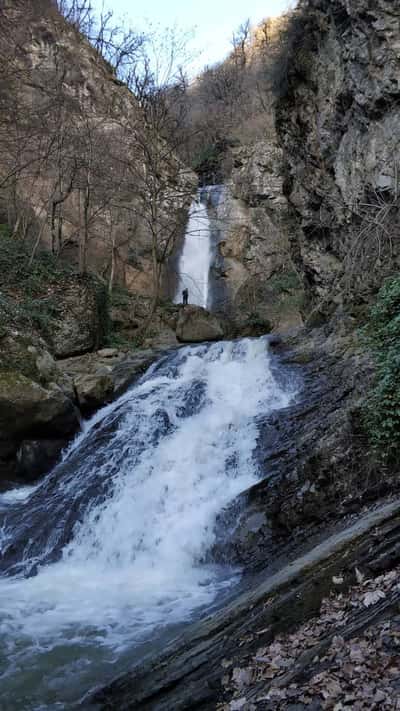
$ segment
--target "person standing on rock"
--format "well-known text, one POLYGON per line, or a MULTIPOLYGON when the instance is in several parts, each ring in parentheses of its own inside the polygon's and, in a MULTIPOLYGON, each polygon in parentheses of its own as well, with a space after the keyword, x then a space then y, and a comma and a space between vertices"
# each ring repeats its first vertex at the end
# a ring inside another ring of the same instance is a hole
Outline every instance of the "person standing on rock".
POLYGON ((184 306, 188 305, 188 301, 189 293, 187 288, 184 288, 182 292, 182 300, 183 306, 184 306))

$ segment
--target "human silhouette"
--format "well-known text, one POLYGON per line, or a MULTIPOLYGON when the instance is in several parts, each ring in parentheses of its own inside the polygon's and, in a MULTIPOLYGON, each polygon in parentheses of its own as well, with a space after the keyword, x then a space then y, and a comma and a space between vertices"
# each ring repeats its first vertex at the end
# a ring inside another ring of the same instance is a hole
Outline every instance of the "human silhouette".
POLYGON ((188 301, 189 293, 187 288, 184 288, 182 292, 182 302, 184 306, 187 305, 188 305, 188 301))

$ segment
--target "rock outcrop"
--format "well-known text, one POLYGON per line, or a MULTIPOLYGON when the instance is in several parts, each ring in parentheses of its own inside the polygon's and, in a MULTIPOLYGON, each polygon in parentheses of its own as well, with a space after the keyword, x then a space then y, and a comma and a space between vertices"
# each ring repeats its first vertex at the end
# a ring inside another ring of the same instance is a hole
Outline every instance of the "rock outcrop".
POLYGON ((54 307, 56 311, 56 315, 52 322, 50 338, 53 352, 56 358, 64 358, 96 350, 104 344, 108 329, 108 312, 107 297, 104 286, 89 277, 80 277, 76 275, 72 277, 59 287, 54 295, 54 307))
POLYGON ((137 351, 125 352, 112 347, 96 352, 63 360, 59 365, 67 377, 71 379, 76 393, 77 401, 82 412, 86 415, 92 414, 95 410, 111 401, 123 393, 164 351, 160 349, 138 349, 137 351))
MULTIPOLYGON (((151 349, 124 352, 115 348, 102 349, 79 356, 55 360, 44 340, 33 331, 16 326, 9 328, 2 326, 0 341, 0 485, 6 486, 13 482, 30 482, 39 478, 56 464, 62 450, 80 428, 82 415, 87 416, 123 393, 129 386, 164 351, 151 349)), ((79 344, 79 352, 84 341, 79 341, 79 303, 75 322, 72 311, 66 318, 67 328, 64 344, 65 352, 72 352, 71 343, 79 344)), ((98 330, 82 330, 83 338, 89 334, 95 338, 98 330)), ((91 323, 88 311, 85 315, 87 324, 91 323)))
POLYGON ((214 209, 217 226, 221 236, 219 241, 216 274, 217 283, 223 282, 221 303, 215 306, 232 319, 238 333, 245 335, 258 335, 272 331, 284 331, 302 325, 303 281, 292 258, 291 242, 295 228, 283 190, 283 157, 274 135, 268 139, 258 141, 255 145, 232 149, 231 154, 232 165, 231 176, 214 209))
MULTIPOLYGON (((319 613, 322 600, 340 587, 343 592, 356 581, 361 569, 369 579, 391 570, 398 561, 400 506, 398 500, 366 514, 338 532, 328 535, 323 543, 310 546, 303 554, 290 556, 288 566, 278 562, 274 570, 268 570, 253 585, 252 590, 244 592, 222 610, 193 625, 169 644, 157 655, 138 664, 134 670, 123 675, 105 688, 96 692, 92 699, 93 707, 111 711, 152 711, 187 710, 195 708, 210 711, 220 706, 233 711, 257 709, 273 711, 277 708, 292 710, 293 706, 279 690, 288 689, 295 682, 327 670, 326 652, 336 635, 337 643, 341 644, 381 621, 386 620, 398 612, 399 594, 396 587, 376 599, 380 602, 368 608, 355 604, 351 607, 344 628, 342 614, 324 622, 316 645, 309 627, 303 655, 295 661, 283 659, 277 648, 269 667, 268 648, 280 633, 294 633, 304 621, 319 613), (266 674, 253 675, 250 660, 261 665, 266 674), (276 691, 269 700, 267 693, 272 689, 276 691), (232 691, 241 690, 232 701, 232 691), (278 676, 274 685, 270 682, 278 676)), ((319 694, 311 708, 321 709, 319 694)), ((308 703, 295 704, 299 710, 311 707, 308 703)), ((300 650, 293 643, 292 652, 296 658, 300 650)), ((331 698, 332 692, 322 697, 326 700, 331 698)), ((300 700, 309 697, 300 693, 300 700)))
POLYGON ((75 405, 72 380, 60 371, 44 342, 37 337, 10 329, 1 338, 0 347, 0 480, 27 479, 31 480, 44 473, 55 461, 61 449, 80 426, 79 413, 75 405), (43 454, 39 442, 43 442, 43 454))
POLYGON ((285 167, 285 193, 300 228, 293 255, 300 272, 304 274, 308 291, 321 311, 327 316, 340 304, 349 303, 356 309, 364 304, 381 284, 384 277, 400 265, 396 242, 399 222, 398 182, 400 114, 400 11, 396 0, 355 0, 307 0, 291 24, 292 43, 287 63, 288 71, 277 105, 277 129, 285 167))
POLYGON ((222 339, 224 336, 224 330, 219 320, 205 309, 197 306, 190 305, 184 307, 180 310, 176 328, 176 334, 179 341, 186 343, 198 343, 204 341, 213 341, 222 339))

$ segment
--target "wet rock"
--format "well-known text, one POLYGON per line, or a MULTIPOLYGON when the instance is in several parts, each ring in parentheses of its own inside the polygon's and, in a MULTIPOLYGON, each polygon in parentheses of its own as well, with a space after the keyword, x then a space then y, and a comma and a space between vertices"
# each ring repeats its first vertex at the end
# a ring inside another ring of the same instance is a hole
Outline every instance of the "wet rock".
POLYGON ((195 343, 206 341, 221 340, 224 336, 223 328, 220 322, 217 318, 201 307, 190 305, 181 309, 178 319, 176 330, 177 337, 180 342, 195 343))
POLYGON ((22 442, 18 449, 16 459, 17 459, 16 472, 18 479, 28 482, 36 481, 44 474, 54 467, 59 460, 61 451, 67 444, 67 439, 59 439, 49 440, 43 439, 41 440, 26 440, 22 442))
POLYGON ((80 409, 85 414, 92 412, 109 402, 114 391, 114 383, 111 373, 100 373, 95 374, 83 374, 74 379, 74 383, 80 409))
POLYGON ((327 523, 358 509, 363 501, 376 499, 399 486, 395 472, 388 472, 382 480, 380 464, 371 460, 365 439, 357 428, 356 410, 373 374, 371 363, 353 335, 327 335, 326 330, 321 329, 278 341, 270 348, 279 353, 279 362, 289 368, 286 373, 281 370, 281 377, 292 379, 298 393, 294 403, 285 410, 274 413, 259 423, 258 456, 263 479, 221 514, 217 529, 218 533, 214 554, 217 560, 240 563, 250 569, 264 564, 274 550, 291 539, 303 540, 327 523))
POLYGON ((45 387, 15 371, 0 371, 0 429, 2 433, 7 432, 13 438, 17 437, 29 432, 43 432, 45 427, 47 434, 58 435, 67 435, 79 429, 79 421, 76 409, 71 401, 54 382, 45 387))
MULTIPOLYGON (((38 466, 44 474, 47 466, 51 466, 58 447, 62 446, 59 440, 64 442, 80 428, 79 414, 75 404, 75 394, 72 379, 66 374, 62 372, 41 339, 33 334, 29 335, 16 330, 8 329, 0 342, 0 478, 4 480, 28 479, 27 464, 30 458, 39 462, 38 466), (49 446, 43 444, 43 456, 39 454, 40 444, 35 445, 35 455, 25 455, 26 447, 22 444, 28 440, 54 439, 51 456, 49 452, 49 446)), ((36 476, 37 468, 35 463, 32 477, 36 476)))
MULTIPOLYGON (((319 545, 310 545, 308 551, 292 558, 278 568, 274 574, 267 570, 245 591, 221 610, 192 625, 161 650, 150 655, 133 669, 93 695, 92 702, 94 707, 110 711, 153 711, 188 711, 193 708, 210 711, 232 697, 231 684, 238 681, 245 687, 238 692, 237 698, 246 698, 245 710, 263 696, 260 691, 278 671, 288 677, 286 689, 295 678, 308 674, 308 670, 319 664, 336 635, 336 626, 343 639, 350 639, 379 620, 398 613, 399 597, 398 590, 369 609, 354 608, 345 628, 340 618, 322 636, 316 649, 311 649, 309 629, 306 638, 306 652, 292 674, 278 664, 283 660, 274 652, 275 671, 269 675, 241 674, 240 669, 249 669, 249 656, 264 654, 279 633, 297 630, 299 625, 319 612, 322 600, 335 589, 334 578, 340 574, 345 579, 347 587, 354 582, 354 569, 359 565, 366 569, 373 568, 385 550, 400 539, 400 504, 398 500, 366 514, 356 522, 329 536, 319 545), (247 680, 252 686, 246 688, 247 680)), ((274 699, 270 707, 271 711, 277 707, 274 699)), ((265 708, 261 701, 257 708, 265 708)))

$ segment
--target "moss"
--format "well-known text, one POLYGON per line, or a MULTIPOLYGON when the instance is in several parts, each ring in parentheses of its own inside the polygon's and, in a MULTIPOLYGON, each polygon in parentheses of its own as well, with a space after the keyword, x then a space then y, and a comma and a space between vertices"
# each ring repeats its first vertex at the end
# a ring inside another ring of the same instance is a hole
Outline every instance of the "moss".
POLYGON ((2 400, 18 396, 18 393, 24 394, 27 388, 28 387, 32 386, 32 381, 26 376, 15 370, 9 370, 0 368, 0 391, 2 400))
POLYGON ((122 308, 130 305, 132 300, 132 296, 127 289, 119 285, 116 285, 113 290, 109 298, 110 304, 111 307, 122 308))
POLYGON ((0 345, 0 367, 3 372, 11 372, 16 370, 29 379, 41 382, 41 377, 37 367, 37 358, 39 353, 38 349, 34 346, 31 339, 27 336, 19 334, 17 335, 8 335, 1 340, 0 345))
POLYGON ((276 292, 289 292, 302 290, 302 283, 299 277, 295 271, 289 270, 285 270, 287 271, 282 271, 273 275, 269 281, 269 286, 276 292))
POLYGON ((113 348, 134 350, 135 349, 140 348, 143 343, 144 337, 139 335, 131 338, 124 337, 123 335, 116 330, 112 330, 108 335, 106 341, 106 345, 113 348))
POLYGON ((31 246, 29 242, 11 236, 10 231, 3 227, 0 232, 0 325, 12 323, 38 330, 45 335, 51 332, 52 323, 54 319, 58 315, 57 306, 54 300, 52 290, 58 287, 64 277, 71 275, 71 270, 58 264, 54 256, 47 253, 40 253, 30 265, 31 246))

